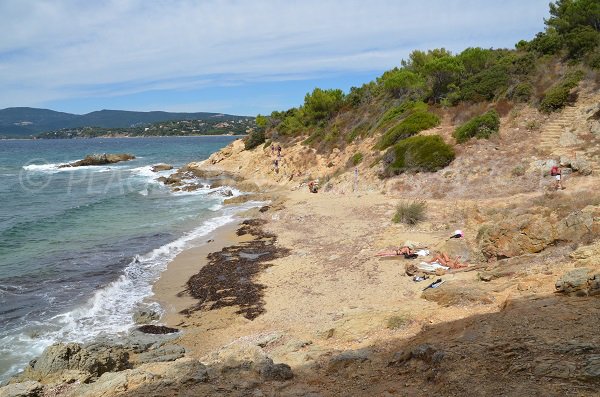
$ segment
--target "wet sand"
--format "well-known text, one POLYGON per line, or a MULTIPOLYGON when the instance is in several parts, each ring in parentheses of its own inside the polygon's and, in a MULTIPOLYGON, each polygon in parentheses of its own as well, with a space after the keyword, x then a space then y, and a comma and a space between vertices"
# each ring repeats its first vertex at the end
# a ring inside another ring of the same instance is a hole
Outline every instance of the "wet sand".
POLYGON ((183 251, 173 259, 153 287, 154 295, 151 300, 157 301, 165 311, 161 321, 168 326, 175 327, 182 324, 185 316, 179 312, 195 305, 198 301, 185 292, 188 280, 208 263, 207 254, 219 251, 225 247, 237 244, 248 239, 248 236, 237 236, 236 232, 239 227, 239 221, 219 228, 208 235, 191 242, 192 247, 183 251))

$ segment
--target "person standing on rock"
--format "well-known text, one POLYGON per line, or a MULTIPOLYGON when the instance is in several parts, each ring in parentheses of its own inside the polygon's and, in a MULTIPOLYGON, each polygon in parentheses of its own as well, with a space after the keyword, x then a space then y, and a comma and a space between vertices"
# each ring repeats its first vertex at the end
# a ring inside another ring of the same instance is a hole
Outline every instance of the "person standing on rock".
POLYGON ((560 189, 564 189, 564 188, 562 184, 562 173, 560 168, 557 164, 551 168, 550 175, 554 177, 555 179, 554 186, 556 190, 560 189))

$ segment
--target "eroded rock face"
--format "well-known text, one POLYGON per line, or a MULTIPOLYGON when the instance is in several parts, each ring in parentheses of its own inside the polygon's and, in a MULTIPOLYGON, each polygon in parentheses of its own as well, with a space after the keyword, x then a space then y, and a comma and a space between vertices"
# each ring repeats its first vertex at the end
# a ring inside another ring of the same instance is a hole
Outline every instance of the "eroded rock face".
POLYGON ((71 163, 59 166, 59 168, 75 167, 84 166, 95 166, 111 164, 130 160, 135 159, 135 155, 124 153, 120 154, 94 154, 86 156, 84 159, 71 163))
POLYGON ((557 291, 571 295, 581 296, 596 295, 600 295, 600 273, 594 275, 592 270, 588 268, 577 268, 566 273, 556 282, 555 287, 557 291))
POLYGON ((535 215, 526 214, 519 216, 513 220, 506 220, 489 226, 479 237, 480 250, 487 259, 493 258, 500 259, 513 257, 529 253, 536 253, 541 251, 558 239, 558 233, 556 225, 551 218, 535 215))
POLYGON ((598 217, 598 207, 589 206, 581 210, 575 211, 561 219, 557 219, 555 215, 545 216, 538 214, 526 214, 485 226, 478 237, 479 246, 484 256, 488 259, 502 259, 540 252, 549 246, 558 242, 579 242, 600 235, 600 223, 596 221, 598 217))

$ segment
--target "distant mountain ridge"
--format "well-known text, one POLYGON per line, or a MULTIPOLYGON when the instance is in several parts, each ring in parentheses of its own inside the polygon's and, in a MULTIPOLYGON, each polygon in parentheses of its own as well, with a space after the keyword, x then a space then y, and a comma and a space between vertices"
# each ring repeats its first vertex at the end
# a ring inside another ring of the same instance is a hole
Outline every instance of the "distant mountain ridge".
POLYGON ((36 135, 42 132, 66 128, 87 127, 122 128, 165 121, 182 120, 205 120, 218 118, 225 120, 237 120, 249 117, 207 112, 190 113, 155 111, 146 112, 115 110, 106 110, 96 111, 82 115, 73 114, 44 109, 25 107, 13 107, 0 110, 0 137, 27 137, 36 135))

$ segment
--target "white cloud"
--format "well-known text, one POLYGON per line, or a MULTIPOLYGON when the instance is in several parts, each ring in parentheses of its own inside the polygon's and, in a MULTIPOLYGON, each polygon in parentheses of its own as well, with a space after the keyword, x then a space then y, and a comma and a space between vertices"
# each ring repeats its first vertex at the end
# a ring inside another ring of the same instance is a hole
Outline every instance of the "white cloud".
POLYGON ((49 100, 86 95, 117 95, 154 89, 174 89, 223 84, 231 80, 262 81, 287 75, 316 75, 322 72, 351 72, 384 70, 394 66, 414 48, 423 49, 444 46, 458 50, 471 45, 494 46, 512 46, 515 34, 530 34, 541 29, 547 6, 547 0, 512 0, 497 2, 468 0, 388 1, 327 0, 283 1, 208 0, 154 1, 132 0, 70 1, 6 0, 0 3, 0 25, 4 27, 0 40, 0 107, 44 102, 49 100))

